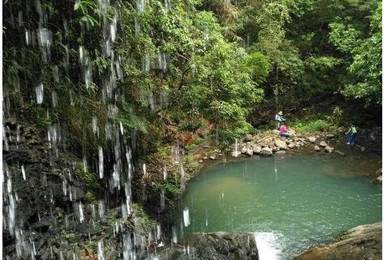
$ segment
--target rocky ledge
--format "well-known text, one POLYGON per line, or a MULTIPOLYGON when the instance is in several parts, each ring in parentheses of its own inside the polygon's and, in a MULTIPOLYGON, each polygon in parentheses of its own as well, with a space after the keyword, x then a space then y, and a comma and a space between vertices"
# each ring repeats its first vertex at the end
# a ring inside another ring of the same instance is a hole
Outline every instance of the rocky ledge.
POLYGON ((346 260, 344 259, 353 260, 382 260, 382 222, 369 225, 362 225, 354 228, 341 235, 338 242, 322 247, 313 248, 304 253, 296 258, 294 260, 311 260, 315 259, 320 260, 346 260))
MULTIPOLYGON (((242 154, 250 156, 255 155, 269 156, 275 153, 284 153, 289 150, 299 149, 305 147, 313 150, 319 152, 331 153, 334 152, 344 157, 344 153, 334 148, 334 146, 342 142, 345 138, 344 130, 341 129, 333 133, 327 132, 317 133, 316 135, 306 134, 307 135, 301 134, 295 135, 289 138, 280 136, 279 132, 275 130, 266 133, 253 135, 249 134, 240 140, 239 145, 235 144, 232 154, 233 157, 237 157, 242 154)), ((367 149, 363 144, 355 144, 353 147, 363 152, 367 149)))
POLYGON ((249 233, 223 232, 218 232, 214 233, 197 233, 187 236, 182 243, 185 246, 179 245, 174 245, 171 247, 164 248, 159 255, 161 259, 184 260, 182 259, 199 259, 222 260, 259 260, 258 252, 254 235, 249 233))

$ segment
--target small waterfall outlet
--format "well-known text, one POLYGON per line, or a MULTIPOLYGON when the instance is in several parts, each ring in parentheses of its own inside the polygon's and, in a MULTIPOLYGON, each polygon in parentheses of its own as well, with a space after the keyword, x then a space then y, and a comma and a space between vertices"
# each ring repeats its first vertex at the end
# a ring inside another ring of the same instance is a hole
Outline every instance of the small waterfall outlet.
POLYGON ((259 260, 276 260, 280 259, 279 256, 280 251, 277 248, 277 237, 274 233, 270 232, 255 232, 254 235, 257 247, 258 248, 259 260))

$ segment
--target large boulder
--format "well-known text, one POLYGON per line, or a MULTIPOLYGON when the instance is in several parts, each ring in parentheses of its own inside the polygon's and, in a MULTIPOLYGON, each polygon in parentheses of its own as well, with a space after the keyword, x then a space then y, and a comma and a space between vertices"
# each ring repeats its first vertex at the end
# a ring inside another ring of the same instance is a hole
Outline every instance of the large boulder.
POLYGON ((263 148, 259 145, 255 145, 253 148, 254 155, 255 154, 260 154, 260 153, 262 149, 263 148))
POLYGON ((313 248, 295 258, 295 260, 314 260, 312 259, 321 260, 362 260, 366 259, 375 260, 382 260, 382 222, 369 225, 362 225, 350 230, 341 236, 338 242, 319 248, 313 248))
POLYGON ((321 141, 319 145, 322 147, 326 147, 327 145, 328 144, 324 141, 321 141))
POLYGON ((190 235, 184 239, 183 243, 184 247, 178 245, 174 245, 171 247, 164 248, 164 250, 159 253, 160 259, 170 259, 174 260, 193 259, 227 260, 259 260, 258 252, 254 235, 250 233, 236 233, 219 232, 215 233, 197 233, 190 235))
POLYGON ((287 145, 286 142, 279 139, 276 139, 275 142, 276 147, 277 147, 282 150, 286 150, 287 149, 287 145))
POLYGON ((249 142, 253 140, 254 138, 251 134, 247 134, 244 138, 243 141, 245 142, 249 142))
POLYGON ((260 152, 261 155, 265 155, 267 156, 272 155, 273 152, 271 148, 267 147, 263 147, 260 152))

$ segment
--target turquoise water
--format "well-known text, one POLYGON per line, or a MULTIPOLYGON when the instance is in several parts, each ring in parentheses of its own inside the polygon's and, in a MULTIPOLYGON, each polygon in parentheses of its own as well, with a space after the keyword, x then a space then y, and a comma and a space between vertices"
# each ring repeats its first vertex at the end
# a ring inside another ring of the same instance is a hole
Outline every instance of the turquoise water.
POLYGON ((324 244, 334 235, 358 225, 379 222, 382 218, 382 190, 380 186, 371 183, 371 179, 364 177, 360 177, 364 172, 364 168, 358 160, 349 160, 342 157, 336 158, 312 155, 308 156, 289 156, 284 155, 266 158, 252 158, 242 161, 233 162, 217 165, 207 170, 190 183, 176 213, 178 221, 177 228, 178 238, 194 232, 237 231, 255 232, 258 243, 271 253, 263 259, 290 259, 310 247, 324 244), (185 227, 184 222, 189 216, 190 226, 185 227))

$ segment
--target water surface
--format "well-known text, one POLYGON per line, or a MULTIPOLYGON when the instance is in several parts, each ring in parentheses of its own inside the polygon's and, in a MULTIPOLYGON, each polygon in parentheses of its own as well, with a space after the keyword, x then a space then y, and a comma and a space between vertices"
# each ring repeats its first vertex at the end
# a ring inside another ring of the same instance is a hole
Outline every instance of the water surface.
POLYGON ((189 184, 185 195, 181 201, 176 214, 179 221, 176 228, 179 237, 195 232, 237 231, 254 232, 259 246, 271 252, 260 252, 268 255, 260 258, 277 259, 290 259, 310 247, 324 244, 334 235, 358 225, 373 223, 381 221, 382 206, 381 187, 372 183, 370 178, 360 176, 367 174, 359 161, 342 157, 328 157, 319 155, 303 156, 289 156, 284 154, 276 157, 262 158, 255 157, 242 161, 232 162, 214 166, 207 170, 189 184), (190 225, 185 227, 184 221, 188 212, 190 225))

